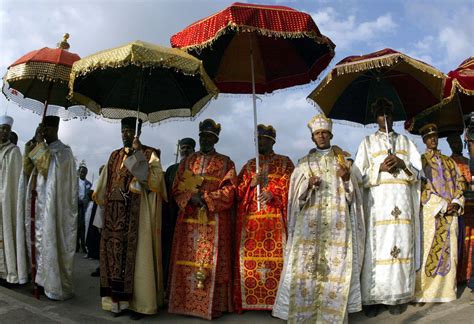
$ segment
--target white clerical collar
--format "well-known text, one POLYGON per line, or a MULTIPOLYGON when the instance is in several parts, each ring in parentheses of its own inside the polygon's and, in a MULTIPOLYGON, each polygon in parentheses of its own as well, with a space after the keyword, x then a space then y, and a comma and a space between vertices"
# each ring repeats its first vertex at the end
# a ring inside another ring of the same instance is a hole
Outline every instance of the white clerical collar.
MULTIPOLYGON (((387 133, 383 131, 377 130, 377 133, 380 135, 386 136, 387 134, 387 133)), ((388 133, 390 137, 394 136, 396 134, 393 130, 388 133)))
POLYGON ((316 147, 316 152, 317 152, 322 155, 324 155, 328 154, 331 149, 331 145, 329 148, 325 149, 318 149, 320 148, 316 147))

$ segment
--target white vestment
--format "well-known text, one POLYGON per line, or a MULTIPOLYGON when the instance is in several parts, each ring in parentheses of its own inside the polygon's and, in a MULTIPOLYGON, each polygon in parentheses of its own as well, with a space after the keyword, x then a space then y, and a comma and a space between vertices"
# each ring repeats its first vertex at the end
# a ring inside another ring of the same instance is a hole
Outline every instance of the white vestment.
POLYGON ((364 208, 367 232, 365 254, 362 275, 362 301, 363 305, 381 304, 394 305, 408 302, 413 299, 415 288, 415 272, 420 266, 420 227, 419 216, 421 157, 415 145, 405 136, 393 132, 389 133, 390 144, 388 144, 386 133, 378 131, 374 134, 365 137, 359 147, 354 164, 354 172, 357 176, 360 185, 364 190, 364 208), (387 172, 380 172, 380 167, 386 157, 389 147, 397 157, 404 161, 408 170, 401 170, 393 175, 387 172))
MULTIPOLYGON (((73 271, 77 232, 78 207, 78 185, 75 160, 71 148, 58 140, 48 145, 42 143, 36 146, 28 155, 35 167, 28 179, 28 183, 25 189, 20 188, 20 193, 25 196, 19 200, 19 214, 24 219, 24 224, 22 236, 26 243, 28 252, 28 260, 31 260, 31 195, 35 182, 37 195, 35 207, 35 246, 37 273, 35 281, 38 285, 42 286, 47 297, 57 300, 64 300, 72 297, 74 292, 73 287, 73 271)), ((21 185, 25 185, 24 179, 21 185)))
POLYGON ((0 277, 10 283, 25 283, 28 279, 26 271, 21 271, 21 277, 18 270, 17 261, 17 240, 16 236, 17 220, 16 204, 17 202, 18 186, 22 165, 22 160, 20 150, 17 146, 8 141, 0 145, 0 277))
POLYGON ((336 173, 340 163, 333 146, 326 155, 319 151, 308 155, 300 160, 291 177, 288 201, 288 238, 285 255, 284 266, 272 315, 294 323, 306 322, 311 323, 343 323, 348 312, 356 312, 361 310, 360 275, 365 232, 363 215, 362 198, 354 178, 344 183, 336 173), (320 188, 308 188, 308 180, 313 175, 321 178, 320 188))

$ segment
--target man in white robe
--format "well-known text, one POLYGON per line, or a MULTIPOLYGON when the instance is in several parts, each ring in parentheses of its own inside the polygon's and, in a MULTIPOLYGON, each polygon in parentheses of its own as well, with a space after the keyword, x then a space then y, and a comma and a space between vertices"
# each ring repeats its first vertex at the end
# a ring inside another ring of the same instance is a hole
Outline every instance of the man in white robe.
POLYGON ((364 246, 365 232, 363 215, 362 198, 355 181, 345 163, 345 152, 338 147, 329 145, 332 138, 332 121, 323 115, 316 115, 308 125, 312 133, 312 138, 317 147, 299 161, 291 177, 288 201, 288 237, 283 270, 273 311, 274 316, 287 320, 291 323, 343 323, 347 318, 347 313, 361 311, 360 275, 364 246))
POLYGON ((415 290, 415 270, 420 267, 419 218, 421 157, 415 145, 406 136, 395 133, 392 128, 393 122, 393 104, 385 98, 380 98, 371 106, 379 128, 376 133, 365 137, 358 149, 353 168, 364 191, 364 209, 366 220, 367 237, 362 276, 362 304, 369 306, 364 308, 367 316, 373 317, 377 315, 380 310, 379 304, 392 305, 389 309, 390 313, 397 314, 401 312, 405 306, 400 305, 407 303, 413 299, 415 290))
POLYGON ((73 277, 74 257, 76 244, 78 211, 77 210, 78 185, 75 160, 70 147, 61 142, 58 138, 59 118, 54 116, 46 116, 38 128, 34 140, 29 141, 25 146, 24 169, 23 177, 28 180, 25 191, 20 193, 24 199, 19 199, 19 214, 25 226, 20 235, 26 243, 28 251, 28 259, 33 261, 32 267, 36 267, 35 283, 44 288, 44 292, 47 297, 54 300, 65 300, 74 296, 73 277), (31 209, 32 193, 37 194, 34 210, 31 209), (35 230, 34 243, 31 242, 31 229, 35 230), (34 261, 31 255, 35 256, 34 261))
POLYGON ((26 282, 28 278, 24 275, 20 277, 18 272, 16 252, 17 244, 16 234, 17 220, 16 204, 17 200, 19 178, 21 173, 21 154, 19 148, 14 144, 10 142, 11 130, 13 123, 13 118, 5 115, 0 117, 0 279, 6 280, 7 283, 22 284, 26 282))

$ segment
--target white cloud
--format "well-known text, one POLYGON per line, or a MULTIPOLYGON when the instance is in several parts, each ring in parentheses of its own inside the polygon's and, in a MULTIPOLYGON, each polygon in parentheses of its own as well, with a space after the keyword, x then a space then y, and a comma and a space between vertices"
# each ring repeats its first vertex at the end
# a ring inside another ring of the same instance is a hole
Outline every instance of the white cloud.
POLYGON ((359 22, 356 16, 354 15, 343 16, 332 7, 328 7, 316 12, 312 14, 313 19, 315 20, 321 32, 325 35, 331 38, 336 45, 336 49, 346 50, 355 44, 360 45, 362 43, 368 44, 378 39, 383 39, 387 34, 392 33, 397 29, 397 25, 392 18, 391 13, 387 13, 378 17, 374 20, 359 22))
POLYGON ((456 62, 460 63, 469 56, 474 55, 474 47, 473 43, 474 37, 474 30, 456 30, 451 27, 447 27, 440 30, 438 37, 439 41, 442 47, 447 54, 447 58, 446 58, 448 62, 456 62))

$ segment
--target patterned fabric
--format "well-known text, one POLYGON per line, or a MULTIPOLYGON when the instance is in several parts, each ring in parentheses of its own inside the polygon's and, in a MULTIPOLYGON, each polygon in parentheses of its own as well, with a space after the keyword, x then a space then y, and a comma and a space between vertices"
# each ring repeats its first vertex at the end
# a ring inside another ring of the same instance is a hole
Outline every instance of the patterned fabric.
POLYGON ((236 259, 234 273, 234 304, 237 312, 244 310, 271 310, 274 304, 283 265, 283 253, 287 236, 287 199, 290 177, 294 167, 293 163, 288 157, 272 153, 267 156, 260 154, 260 161, 261 171, 265 180, 260 190, 270 192, 273 198, 267 205, 262 205, 259 212, 257 206, 257 192, 256 187, 251 188, 250 184, 255 173, 255 159, 248 161, 239 174, 239 183, 237 188, 238 210, 236 224, 236 259))
POLYGON ((302 38, 302 36, 308 36, 321 43, 325 43, 332 51, 334 46, 330 40, 322 36, 310 15, 288 7, 280 6, 259 5, 238 3, 234 4, 218 13, 203 19, 191 25, 184 30, 171 37, 171 43, 173 47, 188 48, 201 47, 209 44, 224 33, 227 29, 240 28, 246 31, 256 30, 261 34, 275 37, 296 38, 302 38))
POLYGON ((411 301, 414 295, 415 285, 415 271, 420 265, 420 252, 419 209, 420 186, 419 175, 422 167, 421 158, 414 144, 405 136, 392 132, 388 134, 378 131, 376 133, 366 137, 360 145, 355 160, 353 169, 364 192, 364 211, 366 219, 367 235, 362 276, 362 301, 364 305, 381 304, 394 305, 411 301), (387 155, 389 146, 396 156, 403 160, 409 172, 402 170, 394 174, 380 171, 380 167, 387 155))
POLYGON ((422 163, 426 181, 423 185, 423 189, 421 197, 422 206, 422 226, 423 262, 421 270, 417 273, 416 292, 415 300, 419 302, 446 302, 456 299, 456 280, 457 246, 458 225, 457 218, 458 214, 447 214, 447 207, 449 203, 457 203, 461 208, 461 215, 464 202, 462 183, 462 177, 453 159, 443 155, 438 150, 431 150, 422 155, 422 163))
POLYGON ((463 190, 469 190, 468 185, 471 181, 471 174, 469 166, 469 160, 465 157, 461 155, 456 155, 452 154, 451 157, 456 163, 458 168, 460 172, 463 177, 462 182, 463 186, 463 190))
POLYGON ((233 310, 231 297, 232 289, 231 249, 232 239, 233 217, 231 208, 234 204, 234 193, 237 180, 234 164, 228 157, 214 152, 206 154, 198 151, 181 161, 174 183, 172 192, 180 210, 175 230, 171 260, 169 284, 169 312, 179 314, 195 316, 210 320, 219 316, 224 312, 233 310), (203 181, 199 188, 207 207, 207 211, 191 206, 190 201, 193 191, 182 185, 185 181, 185 174, 190 174, 202 177, 203 181))
MULTIPOLYGON (((463 216, 459 218, 459 227, 463 226, 465 230, 464 233, 463 240, 461 243, 462 248, 461 251, 463 251, 459 255, 457 278, 458 283, 463 282, 464 284, 467 280, 471 281, 472 275, 473 266, 472 261, 472 255, 474 251, 474 199, 471 197, 465 197, 465 207, 463 216)), ((474 287, 474 282, 469 282, 470 288, 474 287)))
MULTIPOLYGON (((100 292, 102 297, 110 296, 114 302, 131 300, 133 291, 133 280, 135 265, 138 230, 138 220, 140 212, 140 194, 134 192, 129 189, 134 177, 127 168, 121 165, 127 156, 124 148, 112 152, 107 165, 107 177, 105 201, 100 204, 105 206, 104 217, 104 225, 102 229, 100 251, 101 285, 100 292)), ((155 149, 148 147, 144 147, 143 152, 148 160, 155 149)))
POLYGON ((319 152, 310 154, 300 160, 291 177, 289 194, 288 227, 288 240, 285 255, 284 269, 280 281, 277 298, 273 310, 273 315, 286 320, 291 323, 343 323, 347 313, 360 311, 361 305, 360 282, 359 283, 364 237, 364 225, 361 200, 355 181, 343 182, 336 173, 339 166, 338 158, 333 148, 326 154, 319 152), (319 188, 309 188, 308 181, 312 175, 320 177, 322 181, 319 188))
POLYGON ((17 146, 9 142, 4 143, 0 143, 0 278, 5 280, 10 283, 18 283, 22 284, 27 282, 28 279, 26 267, 21 268, 21 263, 17 261, 17 254, 19 259, 22 254, 19 250, 25 247, 23 242, 19 242, 16 233, 16 228, 19 227, 17 216, 18 189, 21 172, 22 158, 20 150, 17 146))
MULTIPOLYGON (((461 94, 465 94, 469 96, 474 96, 474 57, 470 57, 461 63, 458 68, 448 73, 449 78, 447 78, 445 87, 444 92, 444 97, 452 97, 456 92, 457 89, 461 94)), ((465 108, 468 109, 469 107, 465 108)))

